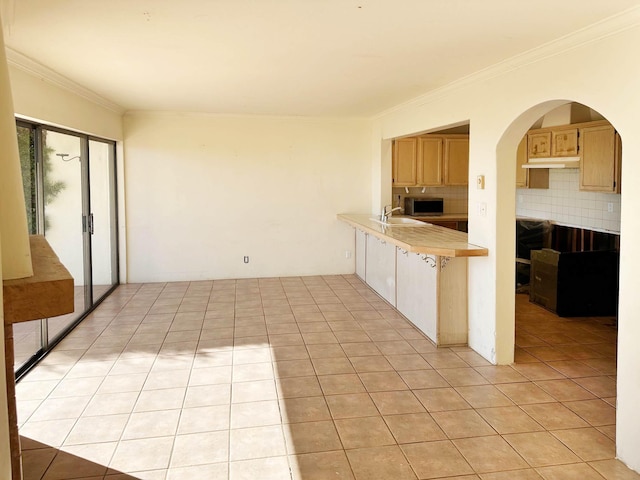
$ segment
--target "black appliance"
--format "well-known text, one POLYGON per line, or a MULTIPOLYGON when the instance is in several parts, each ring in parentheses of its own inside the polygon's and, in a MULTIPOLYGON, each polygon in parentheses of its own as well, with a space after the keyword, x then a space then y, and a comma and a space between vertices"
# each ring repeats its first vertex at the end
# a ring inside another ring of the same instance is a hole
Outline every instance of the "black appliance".
POLYGON ((405 197, 404 201, 405 205, 404 210, 404 215, 417 216, 439 216, 443 214, 444 206, 443 198, 429 197, 405 197))
POLYGON ((540 305, 556 313, 562 317, 587 316, 613 316, 617 315, 618 290, 619 253, 614 251, 559 252, 551 249, 531 250, 531 268, 530 301, 540 305))

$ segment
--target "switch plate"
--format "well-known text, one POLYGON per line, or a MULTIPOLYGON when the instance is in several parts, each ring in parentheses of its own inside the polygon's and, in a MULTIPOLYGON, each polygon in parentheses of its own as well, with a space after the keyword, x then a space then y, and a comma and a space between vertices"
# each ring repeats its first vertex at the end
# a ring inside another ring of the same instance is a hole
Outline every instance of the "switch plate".
POLYGON ((484 189, 485 187, 485 176, 483 175, 478 175, 477 178, 477 189, 484 189))
POLYGON ((477 204, 478 208, 478 214, 483 217, 486 217, 487 211, 487 205, 485 202, 481 202, 477 204))

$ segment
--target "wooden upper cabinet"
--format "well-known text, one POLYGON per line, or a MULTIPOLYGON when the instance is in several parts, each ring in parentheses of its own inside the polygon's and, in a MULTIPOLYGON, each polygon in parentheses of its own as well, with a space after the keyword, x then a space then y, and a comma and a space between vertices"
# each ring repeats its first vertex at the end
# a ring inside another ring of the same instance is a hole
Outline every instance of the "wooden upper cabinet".
POLYGON ((578 128, 569 128, 571 129, 552 130, 552 156, 556 157, 561 156, 578 156, 578 128))
POLYGON ((615 154, 618 150, 615 131, 612 125, 604 125, 600 126, 587 127, 580 129, 580 149, 581 153, 580 176, 580 190, 610 192, 614 193, 619 192, 619 183, 618 179, 620 167, 619 156, 615 154))
POLYGON ((392 163, 393 177, 393 186, 403 187, 406 186, 415 186, 417 177, 416 159, 417 153, 417 140, 414 136, 413 138, 394 139, 392 163))
POLYGON ((417 162, 417 184, 421 186, 439 186, 443 184, 443 139, 436 137, 418 137, 417 162))
POLYGON ((543 157, 551 157, 551 138, 552 136, 551 131, 543 131, 545 132, 528 133, 528 158, 543 157))
POLYGON ((528 162, 527 154, 528 152, 527 145, 527 135, 525 135, 521 141, 517 149, 516 172, 516 188, 526 188, 549 189, 549 168, 537 169, 526 169, 521 167, 528 162))
POLYGON ((392 161, 393 179, 393 187, 461 185, 468 185, 469 142, 468 135, 424 135, 419 137, 411 137, 394 140, 392 161))
POLYGON ((469 139, 467 135, 456 138, 449 138, 445 137, 444 142, 444 183, 447 185, 468 185, 469 167, 469 139))
POLYGON ((528 159, 527 154, 527 134, 522 139, 517 149, 516 160, 516 187, 523 188, 527 188, 527 169, 521 167, 527 163, 528 159))

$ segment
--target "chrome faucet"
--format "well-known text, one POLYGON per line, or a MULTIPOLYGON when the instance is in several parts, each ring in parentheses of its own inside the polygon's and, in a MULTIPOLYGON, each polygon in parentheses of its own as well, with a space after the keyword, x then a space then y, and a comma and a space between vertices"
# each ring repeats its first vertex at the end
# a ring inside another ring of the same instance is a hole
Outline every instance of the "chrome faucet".
POLYGON ((392 205, 386 205, 382 207, 381 217, 381 221, 385 223, 388 221, 388 217, 391 216, 392 212, 399 210, 402 210, 402 207, 395 207, 388 211, 387 210, 388 207, 392 207, 392 205))

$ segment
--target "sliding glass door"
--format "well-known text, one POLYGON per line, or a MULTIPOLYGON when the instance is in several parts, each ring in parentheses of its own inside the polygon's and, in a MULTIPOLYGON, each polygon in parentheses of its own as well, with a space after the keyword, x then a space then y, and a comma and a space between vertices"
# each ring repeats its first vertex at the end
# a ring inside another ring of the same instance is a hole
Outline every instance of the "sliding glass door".
POLYGON ((94 139, 89 139, 89 155, 90 213, 88 225, 91 239, 91 278, 92 298, 101 298, 117 281, 117 256, 115 250, 117 242, 115 199, 115 170, 113 166, 115 162, 115 151, 112 144, 94 139))
POLYGON ((42 234, 74 278, 75 294, 75 311, 71 314, 19 324, 14 327, 16 359, 15 365, 18 375, 25 370, 75 326, 117 283, 117 246, 116 239, 117 225, 115 196, 115 143, 49 127, 19 121, 17 126, 25 196, 30 234, 42 234))
POLYGON ((43 228, 40 233, 44 233, 47 241, 74 279, 74 313, 49 319, 47 325, 47 337, 49 343, 70 326, 89 304, 86 293, 89 279, 85 272, 85 249, 86 235, 83 228, 85 179, 83 173, 85 161, 83 144, 86 140, 77 136, 44 129, 39 130, 42 147, 43 209, 43 228))

